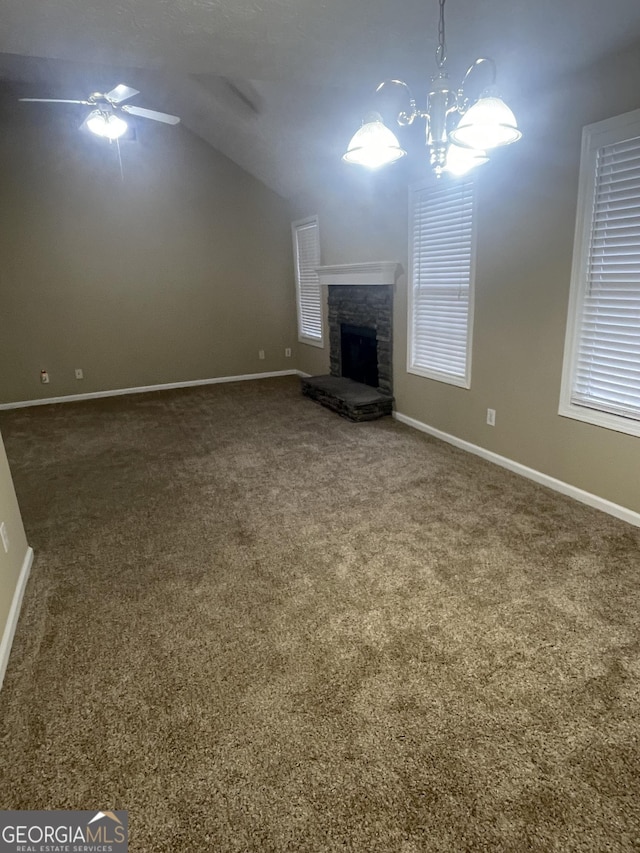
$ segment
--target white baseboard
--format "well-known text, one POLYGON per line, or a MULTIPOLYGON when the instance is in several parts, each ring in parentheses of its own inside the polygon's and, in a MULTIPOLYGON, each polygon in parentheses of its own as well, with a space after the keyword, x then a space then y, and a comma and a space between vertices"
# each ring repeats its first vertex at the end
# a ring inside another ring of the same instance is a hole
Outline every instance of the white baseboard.
POLYGON ((26 552, 14 594, 11 606, 0 643, 0 689, 1 689, 7 667, 20 612, 23 596, 33 561, 34 554, 33 549, 29 547, 26 552))
POLYGON ((296 369, 288 370, 267 372, 178 382, 126 388, 55 397, 5 403, 0 403, 0 410, 6 410, 26 407, 78 401, 108 397, 134 394, 214 384, 235 382, 291 375, 301 375, 296 369))
POLYGON ((394 412, 393 417, 403 423, 476 455, 574 499, 625 521, 640 528, 640 513, 634 511, 526 466, 513 460, 432 427, 422 422, 398 412, 394 412))

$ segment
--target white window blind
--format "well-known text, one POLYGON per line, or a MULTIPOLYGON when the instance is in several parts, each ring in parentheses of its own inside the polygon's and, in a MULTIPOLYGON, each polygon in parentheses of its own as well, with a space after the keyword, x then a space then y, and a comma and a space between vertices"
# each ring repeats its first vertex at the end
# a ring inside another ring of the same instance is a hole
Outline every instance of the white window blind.
POLYGON ((411 282, 410 295, 408 372, 469 388, 473 302, 474 190, 473 181, 444 182, 436 184, 414 189, 411 194, 410 221, 411 282))
POLYGON ((323 346, 322 309, 320 287, 316 268, 320 263, 319 229, 318 218, 314 217, 292 223, 292 228, 295 268, 298 324, 298 336, 300 341, 318 346, 323 346))
POLYGON ((583 302, 576 373, 572 397, 573 402, 640 419, 640 138, 604 147, 597 154, 596 183, 587 274, 587 286, 583 302))
POLYGON ((604 139, 628 136, 631 129, 627 117, 619 117, 620 127, 616 134, 614 119, 604 123, 607 134, 598 133, 599 124, 585 129, 579 207, 565 369, 560 413, 633 434, 640 434, 640 110, 635 136, 599 144, 604 139))

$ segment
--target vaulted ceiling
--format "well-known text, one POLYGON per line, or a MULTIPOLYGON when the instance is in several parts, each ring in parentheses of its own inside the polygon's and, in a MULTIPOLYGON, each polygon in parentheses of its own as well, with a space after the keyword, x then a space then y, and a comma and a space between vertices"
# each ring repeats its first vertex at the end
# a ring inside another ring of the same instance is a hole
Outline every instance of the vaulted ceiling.
MULTIPOLYGON (((123 81, 141 90, 140 104, 180 115, 185 125, 279 193, 289 197, 315 184, 339 158, 365 110, 371 107, 373 88, 386 77, 402 77, 411 83, 418 101, 434 68, 438 10, 436 0, 165 0, 0 0, 0 78, 32 84, 45 97, 82 97, 123 81)), ((492 56, 498 64, 500 90, 514 106, 530 92, 640 39, 640 2, 630 0, 447 0, 446 13, 449 69, 455 80, 478 55, 492 56)))

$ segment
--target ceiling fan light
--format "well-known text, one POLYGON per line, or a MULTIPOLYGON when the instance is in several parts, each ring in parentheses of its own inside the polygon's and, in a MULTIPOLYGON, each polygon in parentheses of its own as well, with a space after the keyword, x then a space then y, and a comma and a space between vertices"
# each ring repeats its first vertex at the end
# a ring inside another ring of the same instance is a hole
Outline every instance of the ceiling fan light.
POLYGON ((501 98, 493 95, 488 95, 480 98, 461 118, 457 126, 450 134, 451 141, 458 145, 472 149, 485 151, 493 148, 510 144, 520 139, 523 135, 518 128, 516 119, 514 114, 501 98))
POLYGON ((456 144, 450 144, 447 153, 446 163, 443 170, 455 177, 460 177, 467 173, 472 169, 489 161, 489 158, 484 150, 476 150, 460 146, 456 144))
POLYGON ((128 128, 126 121, 114 114, 95 109, 88 117, 86 121, 87 128, 94 134, 110 140, 115 140, 122 136, 128 128))
POLYGON ((398 140, 391 130, 384 125, 379 114, 372 114, 369 118, 353 136, 342 159, 346 162, 365 166, 374 169, 393 162, 405 156, 406 152, 401 148, 398 140))

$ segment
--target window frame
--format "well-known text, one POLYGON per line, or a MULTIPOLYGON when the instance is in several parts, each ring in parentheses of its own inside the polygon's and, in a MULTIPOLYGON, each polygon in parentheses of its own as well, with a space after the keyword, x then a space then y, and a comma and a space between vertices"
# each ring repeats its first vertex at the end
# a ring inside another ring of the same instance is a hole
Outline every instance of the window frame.
POLYGON ((640 137, 640 109, 583 127, 571 278, 563 359, 561 386, 558 415, 635 436, 640 436, 640 420, 575 403, 571 400, 577 367, 583 304, 588 285, 587 271, 589 264, 594 200, 596 189, 596 172, 598 151, 603 147, 640 137))
POLYGON ((318 265, 320 265, 320 252, 319 219, 318 215, 313 215, 292 222, 291 226, 296 290, 296 314, 297 320, 298 342, 324 349, 325 343, 325 328, 322 293, 321 286, 318 279, 320 323, 320 338, 312 337, 303 332, 301 289, 298 244, 298 229, 304 228, 315 225, 318 248, 318 265))
POLYGON ((475 309, 476 250, 477 246, 477 182, 467 175, 459 178, 440 177, 437 182, 432 178, 409 187, 409 259, 407 329, 407 372, 419 376, 469 390, 471 386, 474 317, 475 309), (462 181, 471 185, 472 210, 469 275, 465 373, 464 377, 446 373, 414 364, 414 333, 415 297, 416 285, 414 279, 414 258, 415 254, 414 237, 414 217, 416 201, 419 194, 427 190, 437 190, 447 185, 454 187, 462 181))

